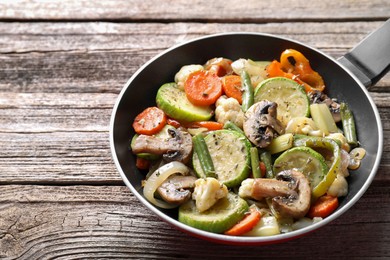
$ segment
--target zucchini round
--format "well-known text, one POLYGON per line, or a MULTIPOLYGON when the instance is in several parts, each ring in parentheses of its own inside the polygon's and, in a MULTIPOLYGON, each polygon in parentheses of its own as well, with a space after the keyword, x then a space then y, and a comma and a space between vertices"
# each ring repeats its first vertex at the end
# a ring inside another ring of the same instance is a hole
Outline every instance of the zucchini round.
POLYGON ((310 183, 312 190, 322 181, 328 172, 329 168, 323 156, 319 153, 309 147, 299 146, 290 149, 281 154, 275 161, 273 167, 275 175, 281 171, 295 168, 303 173, 308 179, 310 183))
POLYGON ((290 79, 282 77, 273 77, 275 78, 270 78, 263 81, 256 87, 254 97, 254 102, 259 102, 263 100, 268 100, 274 102, 278 104, 277 111, 277 118, 286 126, 290 119, 295 117, 308 116, 310 115, 310 102, 308 97, 303 87, 296 82, 290 79))
POLYGON ((208 106, 204 107, 200 106, 195 106, 188 100, 184 91, 178 88, 176 83, 166 83, 160 87, 158 91, 156 96, 156 100, 157 106, 165 112, 170 117, 180 121, 185 121, 189 122, 196 121, 205 121, 210 120, 213 114, 212 108, 208 106))
POLYGON ((245 214, 248 210, 248 205, 246 201, 242 199, 237 195, 233 193, 228 193, 227 197, 221 199, 209 209, 203 212, 199 212, 197 209, 194 201, 190 200, 183 204, 179 207, 178 216, 178 220, 183 223, 192 227, 211 232, 216 233, 222 233, 230 228, 243 218, 245 214))
MULTIPOLYGON (((248 177, 250 170, 250 152, 251 144, 244 135, 238 132, 230 130, 220 130, 209 133, 204 139, 211 157, 213 163, 216 176, 218 180, 229 188, 237 186, 245 179, 248 177)), ((196 173, 199 178, 204 178, 207 176, 203 171, 198 155, 194 152, 193 157, 193 167, 196 173)))

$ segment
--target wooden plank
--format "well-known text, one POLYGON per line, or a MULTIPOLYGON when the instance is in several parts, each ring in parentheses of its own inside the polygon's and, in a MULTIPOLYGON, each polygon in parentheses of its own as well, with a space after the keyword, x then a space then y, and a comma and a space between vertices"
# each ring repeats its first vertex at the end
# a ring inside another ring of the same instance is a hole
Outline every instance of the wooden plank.
MULTIPOLYGON (((77 93, 81 91, 86 92, 103 92, 118 93, 130 76, 143 64, 153 56, 174 45, 206 34, 233 31, 248 31, 269 33, 288 37, 311 45, 336 58, 344 54, 374 29, 380 26, 383 22, 358 22, 356 23, 295 23, 291 26, 286 24, 205 24, 193 23, 185 24, 181 23, 169 24, 124 24, 102 23, 53 23, 48 25, 44 23, 31 24, 15 23, 0 23, 0 79, 0 91, 7 92, 60 92, 77 93)), ((384 88, 390 85, 390 73, 376 85, 374 90, 386 92, 384 88)))
MULTIPOLYGON (((112 183, 118 184, 122 183, 119 175, 112 161, 109 145, 109 124, 113 106, 117 98, 117 94, 101 93, 16 93, 9 92, 0 94, 0 148, 0 183, 7 183, 93 183, 97 184, 112 183)), ((379 109, 384 129, 384 153, 376 180, 390 180, 390 176, 385 173, 390 171, 390 134, 389 93, 372 93, 373 98, 379 109)))
POLYGON ((221 23, 118 23, 103 22, 87 23, 10 23, 0 22, 0 32, 2 36, 0 40, 0 53, 21 53, 25 52, 32 53, 63 51, 71 53, 77 51, 86 53, 112 50, 121 51, 154 51, 162 50, 194 38, 211 34, 231 32, 253 32, 273 34, 294 39, 320 49, 338 49, 342 51, 351 48, 372 31, 381 26, 385 22, 379 21, 377 22, 325 22, 321 23, 305 22, 254 24, 256 23, 243 24, 229 23, 225 24, 221 23))
POLYGON ((217 244, 193 238, 175 229, 161 220, 139 202, 125 187, 111 186, 50 186, 10 185, 0 186, 0 257, 8 259, 51 259, 98 258, 98 257, 136 259, 169 259, 186 258, 193 259, 214 257, 219 258, 244 258, 257 259, 259 255, 267 259, 287 256, 302 259, 309 258, 315 251, 316 259, 337 259, 342 255, 347 255, 352 259, 380 259, 390 257, 390 228, 390 214, 383 214, 390 211, 389 197, 390 191, 387 183, 376 182, 350 210, 328 225, 304 237, 279 245, 253 246, 244 248, 217 244))
POLYGON ((0 1, 0 19, 9 20, 104 20, 127 21, 174 21, 183 20, 218 21, 257 22, 303 20, 355 20, 360 19, 365 20, 384 19, 388 18, 390 8, 386 0, 364 0, 344 1, 333 0, 308 2, 303 0, 289 1, 268 1, 246 0, 244 4, 233 0, 213 1, 211 5, 209 1, 203 0, 194 2, 183 0, 171 1, 167 0, 159 1, 159 5, 152 1, 145 1, 137 0, 127 1, 123 0, 117 1, 72 1, 38 0, 33 1, 24 0, 20 1, 0 1))
POLYGON ((2 149, 0 153, 0 183, 27 183, 31 182, 44 183, 55 183, 59 184, 64 183, 81 183, 108 184, 112 183, 123 184, 111 158, 111 153, 109 149, 109 137, 107 132, 78 132, 74 131, 68 132, 64 131, 62 132, 32 133, 17 134, 13 133, 0 133, 0 142, 2 149))
MULTIPOLYGON (((113 107, 118 98, 118 94, 102 93, 19 93, 6 92, 1 94, 0 99, 0 108, 2 113, 0 115, 0 132, 7 133, 31 133, 62 132, 108 132, 113 107)), ((389 118, 390 120, 389 107, 390 93, 383 93, 369 92, 379 110, 382 120, 384 129, 389 131, 390 127, 389 118)))
POLYGON ((35 132, 40 133, 61 131, 68 132, 72 131, 79 132, 93 131, 98 132, 108 132, 110 119, 113 107, 117 98, 117 94, 103 93, 14 93, 2 93, 0 97, 0 107, 3 111, 0 115, 0 132, 19 133, 31 133, 35 132))
MULTIPOLYGON (((96 184, 107 184, 111 183, 120 185, 122 181, 116 168, 112 160, 109 148, 108 134, 104 133, 86 132, 56 132, 52 133, 32 134, 0 134, 0 145, 3 149, 0 153, 0 183, 4 184, 9 183, 40 183, 61 184, 81 184, 85 183, 96 184)), ((386 173, 390 172, 389 129, 385 133, 385 145, 382 159, 375 180, 390 181, 390 176, 386 173)))

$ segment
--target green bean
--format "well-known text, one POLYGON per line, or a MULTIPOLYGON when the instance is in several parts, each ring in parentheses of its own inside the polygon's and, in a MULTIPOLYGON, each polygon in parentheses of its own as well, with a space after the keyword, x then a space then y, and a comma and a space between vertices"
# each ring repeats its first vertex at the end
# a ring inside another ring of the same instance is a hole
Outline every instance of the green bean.
POLYGON ((261 178, 262 176, 260 168, 260 164, 258 150, 256 147, 251 147, 250 150, 251 163, 252 173, 254 178, 261 178))
POLYGON ((197 134, 197 135, 193 137, 194 152, 196 153, 198 157, 203 171, 206 177, 216 177, 216 175, 214 165, 205 140, 202 134, 197 134))
POLYGON ((260 153, 260 158, 261 160, 264 164, 266 169, 265 177, 268 178, 274 178, 274 174, 273 170, 271 154, 268 151, 264 150, 260 153))
POLYGON ((226 129, 236 131, 240 133, 244 134, 243 130, 237 126, 237 125, 230 121, 228 121, 224 124, 223 128, 226 129))
POLYGON ((348 143, 352 146, 356 146, 358 143, 356 134, 356 130, 354 117, 351 110, 349 108, 346 103, 341 103, 340 106, 340 111, 341 119, 343 127, 344 134, 346 138, 348 143))
POLYGON ((249 75, 244 69, 241 74, 241 84, 243 92, 242 95, 242 110, 245 112, 253 105, 254 101, 254 92, 250 77, 249 76, 249 75))

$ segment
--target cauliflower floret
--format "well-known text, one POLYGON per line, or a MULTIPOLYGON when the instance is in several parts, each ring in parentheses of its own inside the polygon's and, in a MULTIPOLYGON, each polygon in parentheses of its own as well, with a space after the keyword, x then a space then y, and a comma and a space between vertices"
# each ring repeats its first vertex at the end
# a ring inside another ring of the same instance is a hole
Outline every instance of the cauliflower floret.
POLYGON ((247 179, 246 179, 242 182, 240 187, 239 190, 238 195, 242 198, 251 198, 252 196, 253 191, 253 187, 254 179, 250 178, 249 178, 247 179))
POLYGON ((243 127, 244 117, 244 112, 243 112, 239 103, 236 99, 232 98, 227 98, 226 96, 222 96, 217 100, 216 105, 215 116, 217 121, 220 123, 224 124, 228 121, 230 121, 236 125, 241 128, 243 127))
POLYGON ((286 133, 301 134, 313 136, 323 136, 323 131, 319 130, 315 123, 312 119, 305 117, 297 117, 290 119, 285 129, 286 133))
POLYGON ((210 208, 220 199, 226 197, 228 193, 228 189, 225 185, 220 183, 217 179, 209 177, 205 179, 201 178, 195 181, 195 187, 193 192, 192 197, 196 202, 196 206, 199 212, 203 212, 210 208))

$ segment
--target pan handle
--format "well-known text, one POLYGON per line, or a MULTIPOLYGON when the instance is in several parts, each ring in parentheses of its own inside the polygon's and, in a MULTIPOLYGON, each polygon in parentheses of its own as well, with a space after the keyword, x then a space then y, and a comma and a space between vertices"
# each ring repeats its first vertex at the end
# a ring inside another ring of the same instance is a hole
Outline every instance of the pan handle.
POLYGON ((382 26, 370 34, 346 54, 337 60, 348 69, 367 87, 371 86, 378 82, 390 69, 390 18, 382 26))

